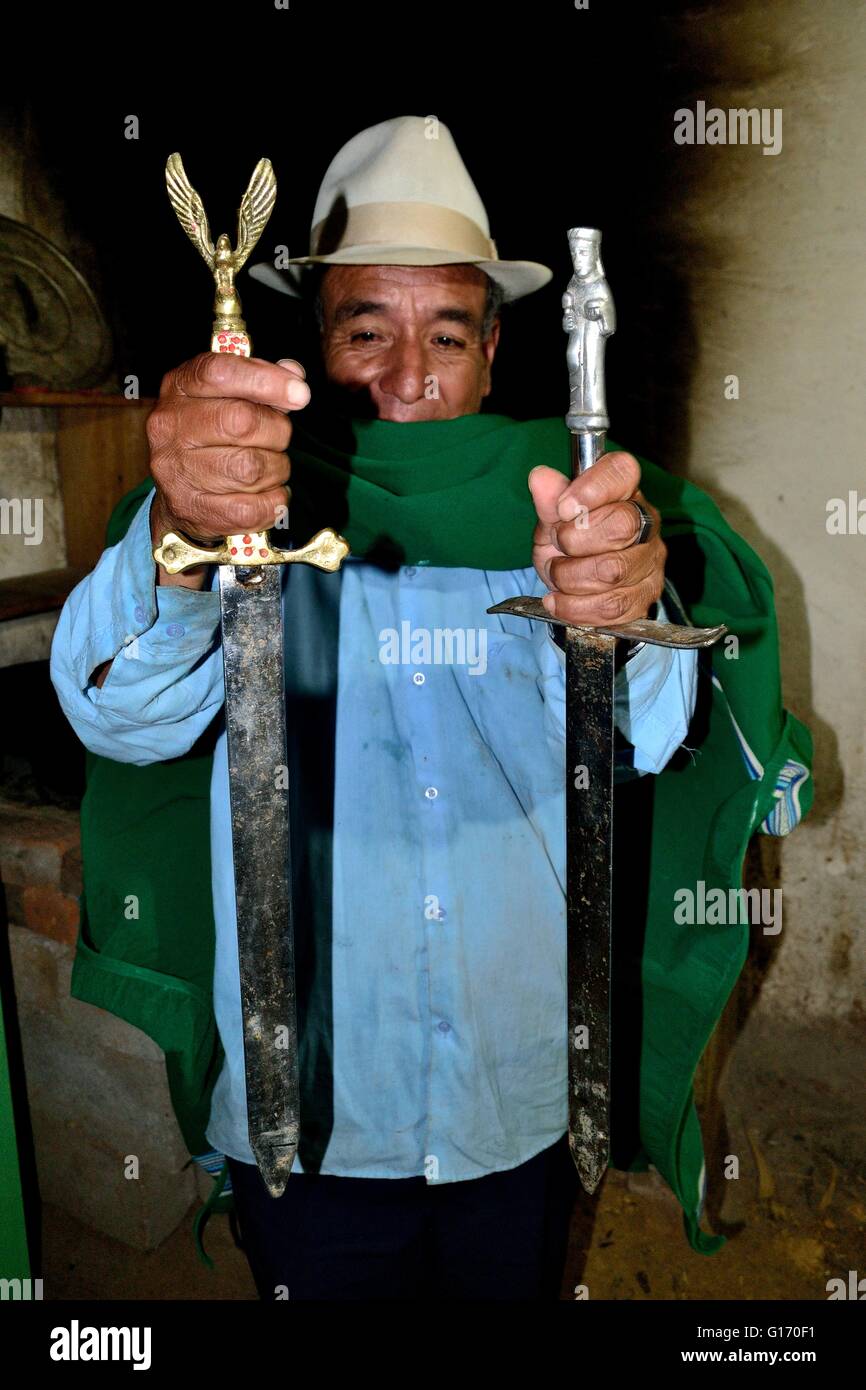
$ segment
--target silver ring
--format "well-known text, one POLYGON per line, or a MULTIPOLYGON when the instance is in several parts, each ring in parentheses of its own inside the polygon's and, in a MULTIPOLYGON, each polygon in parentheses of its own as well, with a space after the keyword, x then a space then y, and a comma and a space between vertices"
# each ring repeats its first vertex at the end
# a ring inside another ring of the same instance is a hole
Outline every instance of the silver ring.
POLYGON ((638 534, 635 539, 631 544, 638 545, 645 543, 648 539, 651 533, 653 526, 653 518, 646 508, 636 499, 629 499, 632 506, 636 508, 639 514, 641 521, 641 526, 638 534))

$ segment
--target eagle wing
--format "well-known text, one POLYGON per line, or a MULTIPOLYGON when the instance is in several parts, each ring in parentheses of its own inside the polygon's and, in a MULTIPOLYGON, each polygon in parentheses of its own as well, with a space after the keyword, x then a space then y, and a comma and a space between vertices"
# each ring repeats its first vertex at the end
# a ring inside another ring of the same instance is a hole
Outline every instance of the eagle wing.
POLYGON ((239 270, 246 262, 269 218, 276 198, 276 180, 271 162, 266 158, 261 158, 257 164, 241 203, 239 211, 237 244, 234 255, 235 269, 239 270))
POLYGON ((174 153, 169 157, 166 167, 166 179, 168 195, 181 226, 205 260, 209 269, 213 272, 215 261, 215 249, 210 237, 209 225, 201 198, 191 185, 185 172, 180 154, 174 153))

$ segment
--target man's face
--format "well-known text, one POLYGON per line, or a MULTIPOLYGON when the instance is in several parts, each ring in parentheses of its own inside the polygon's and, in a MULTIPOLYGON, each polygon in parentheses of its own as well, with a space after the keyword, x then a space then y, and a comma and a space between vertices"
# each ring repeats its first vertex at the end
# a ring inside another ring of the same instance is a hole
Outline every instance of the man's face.
POLYGON ((320 285, 323 309, 322 352, 326 375, 333 386, 348 393, 380 419, 402 422, 455 418, 479 412, 482 400, 491 390, 491 366, 498 341, 499 325, 496 321, 487 342, 482 342, 481 329, 486 297, 486 276, 473 265, 411 266, 330 265, 320 285))

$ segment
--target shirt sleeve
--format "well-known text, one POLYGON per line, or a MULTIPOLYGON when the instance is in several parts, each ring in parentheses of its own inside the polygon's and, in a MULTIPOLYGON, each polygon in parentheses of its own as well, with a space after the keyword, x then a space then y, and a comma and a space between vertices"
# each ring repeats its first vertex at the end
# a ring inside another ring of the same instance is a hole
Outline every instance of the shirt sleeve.
POLYGON ((61 613, 51 647, 51 675, 61 706, 80 740, 92 752, 122 762, 145 765, 181 756, 193 746, 223 704, 224 688, 220 647, 218 577, 214 568, 209 591, 193 591, 181 586, 158 586, 150 532, 151 495, 137 513, 124 539, 104 552, 94 570, 70 594, 61 613), (106 661, 114 662, 101 689, 94 682, 94 673, 106 661))
MULTIPOLYGON (((625 663, 616 674, 614 692, 614 718, 616 727, 628 745, 627 758, 617 760, 640 773, 660 773, 685 738, 694 710, 697 685, 697 651, 656 646, 646 643, 625 663)), ((552 637, 550 624, 533 622, 534 634, 549 727, 548 736, 565 738, 565 654, 552 637)), ((656 621, 671 621, 660 599, 656 621)))

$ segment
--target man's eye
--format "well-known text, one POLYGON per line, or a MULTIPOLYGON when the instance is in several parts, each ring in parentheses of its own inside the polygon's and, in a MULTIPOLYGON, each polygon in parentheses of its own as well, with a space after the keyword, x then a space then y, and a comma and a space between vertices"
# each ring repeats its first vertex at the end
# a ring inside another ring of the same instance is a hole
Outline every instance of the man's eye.
POLYGON ((371 330, 364 330, 351 335, 351 341, 354 342, 360 340, 367 341, 371 341, 378 336, 371 330))
POLYGON ((448 335, 439 335, 435 341, 440 344, 447 346, 451 345, 462 348, 464 346, 462 342, 448 335))

